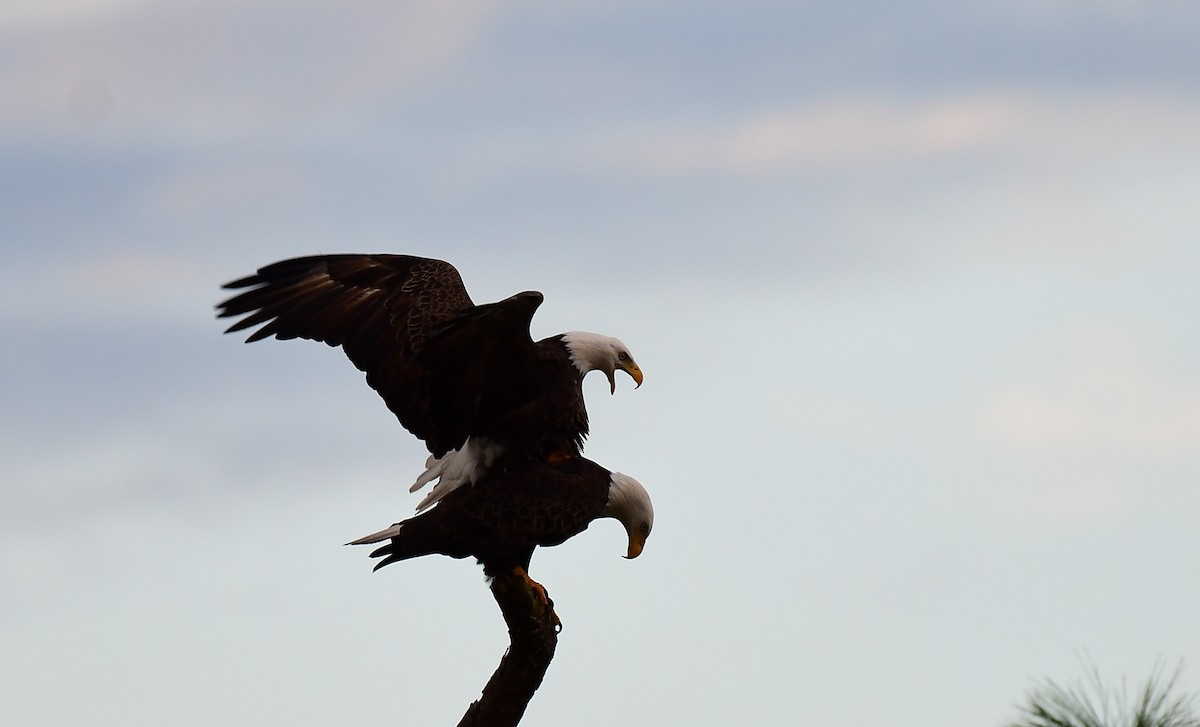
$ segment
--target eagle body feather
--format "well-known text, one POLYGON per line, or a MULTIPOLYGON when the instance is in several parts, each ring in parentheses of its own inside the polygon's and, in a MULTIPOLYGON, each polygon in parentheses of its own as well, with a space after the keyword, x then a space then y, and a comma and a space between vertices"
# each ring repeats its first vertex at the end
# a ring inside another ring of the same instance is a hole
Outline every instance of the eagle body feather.
POLYGON ((613 517, 624 523, 632 539, 639 538, 638 552, 653 523, 653 510, 645 490, 633 478, 613 472, 585 458, 579 457, 557 462, 544 462, 524 469, 493 472, 469 488, 458 489, 442 498, 435 508, 351 543, 368 544, 389 541, 370 555, 381 559, 376 569, 395 562, 431 554, 441 554, 456 558, 475 557, 489 576, 518 567, 527 571, 532 553, 537 546, 556 546, 587 529, 596 518, 613 517))

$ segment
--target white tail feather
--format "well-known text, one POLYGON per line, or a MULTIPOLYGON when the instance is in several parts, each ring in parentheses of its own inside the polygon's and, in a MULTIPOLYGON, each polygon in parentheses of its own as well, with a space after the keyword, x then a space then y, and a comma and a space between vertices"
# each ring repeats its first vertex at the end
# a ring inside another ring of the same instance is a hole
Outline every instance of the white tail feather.
POLYGON ((448 464, 448 460, 452 458, 458 451, 454 450, 440 459, 431 455, 427 459, 425 465, 427 469, 422 473, 410 487, 409 492, 415 492, 423 487, 431 481, 441 477, 448 464))
POLYGON ((438 480, 433 488, 417 506, 417 512, 425 510, 462 485, 475 483, 483 477, 503 452, 503 448, 483 440, 467 439, 462 448, 447 453, 440 458, 429 457, 426 462, 426 469, 416 480, 410 488, 410 492, 415 492, 431 482, 438 480))
POLYGON ((347 543, 349 545, 360 545, 377 543, 395 537, 399 532, 404 523, 396 523, 382 530, 347 543))

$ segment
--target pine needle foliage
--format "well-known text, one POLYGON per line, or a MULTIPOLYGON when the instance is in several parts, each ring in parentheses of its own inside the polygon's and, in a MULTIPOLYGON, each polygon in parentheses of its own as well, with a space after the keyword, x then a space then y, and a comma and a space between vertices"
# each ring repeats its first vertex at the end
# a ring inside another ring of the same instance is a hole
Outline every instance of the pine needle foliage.
POLYGON ((1161 665, 1157 665, 1133 701, 1129 699, 1124 679, 1119 688, 1105 686, 1096 667, 1085 663, 1088 672, 1086 680, 1078 680, 1065 687, 1047 678, 1027 695, 1025 703, 1019 706, 1020 716, 1007 727, 1200 727, 1200 712, 1196 711, 1197 694, 1179 691, 1182 663, 1167 677, 1161 665))

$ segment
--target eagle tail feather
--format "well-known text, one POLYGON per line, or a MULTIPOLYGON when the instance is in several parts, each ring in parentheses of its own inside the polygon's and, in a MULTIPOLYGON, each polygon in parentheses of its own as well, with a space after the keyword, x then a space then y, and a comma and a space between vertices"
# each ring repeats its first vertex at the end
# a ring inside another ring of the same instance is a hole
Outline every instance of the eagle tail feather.
POLYGON ((346 543, 348 545, 358 545, 373 544, 396 537, 404 523, 396 523, 384 529, 377 532, 346 543))

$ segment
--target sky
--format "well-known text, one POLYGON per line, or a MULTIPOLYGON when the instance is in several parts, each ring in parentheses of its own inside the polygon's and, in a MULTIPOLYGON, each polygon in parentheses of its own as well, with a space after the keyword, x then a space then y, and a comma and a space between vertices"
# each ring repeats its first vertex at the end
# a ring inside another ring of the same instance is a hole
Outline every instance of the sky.
POLYGON ((307 341, 244 343, 212 317, 222 284, 281 258, 327 252, 404 252, 451 260, 479 303, 533 288, 545 293, 534 336, 581 328, 621 337, 642 365, 646 383, 585 381, 592 429, 587 456, 639 479, 655 498, 656 526, 642 558, 622 560, 624 533, 611 519, 533 558, 531 574, 549 589, 565 626, 555 659, 522 724, 788 724, 999 727, 1043 677, 1069 683, 1093 664, 1107 682, 1137 684, 1160 663, 1184 663, 1181 688, 1200 692, 1200 526, 1200 285, 1200 11, 1191 0, 820 2, 333 2, 329 0, 18 0, 0 5, 0 240, 6 262, 0 309, 0 723, 25 726, 453 724, 478 694, 508 644, 501 617, 475 563, 427 557, 372 573, 366 550, 341 545, 411 514, 425 454, 339 352, 307 341))

